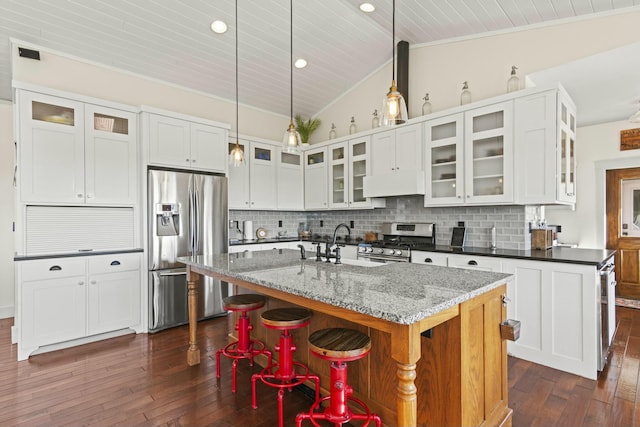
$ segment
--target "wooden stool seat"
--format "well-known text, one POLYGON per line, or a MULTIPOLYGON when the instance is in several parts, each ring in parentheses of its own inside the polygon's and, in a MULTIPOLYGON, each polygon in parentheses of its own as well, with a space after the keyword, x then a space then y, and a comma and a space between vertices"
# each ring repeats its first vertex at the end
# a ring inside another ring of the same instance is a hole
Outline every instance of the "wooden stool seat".
POLYGON ((314 402, 308 413, 299 413, 296 417, 296 426, 301 427, 304 420, 310 420, 314 426, 319 426, 318 420, 328 421, 337 427, 354 420, 363 421, 363 427, 373 421, 377 427, 382 427, 381 419, 377 414, 371 413, 366 403, 352 395, 353 391, 352 387, 348 385, 347 366, 346 362, 360 359, 366 356, 371 348, 371 340, 368 335, 353 329, 339 328, 328 328, 315 331, 309 336, 308 341, 311 352, 323 359, 331 361, 329 395, 314 402), (325 410, 321 411, 322 403, 329 403, 325 410), (357 414, 351 409, 349 403, 357 408, 357 414))
POLYGON ((311 350, 323 359, 335 361, 350 361, 359 359, 365 356, 371 350, 371 340, 369 336, 361 332, 352 329, 340 328, 329 328, 316 331, 311 334, 308 339, 311 350))
POLYGON ((266 298, 264 295, 254 294, 239 294, 226 297, 223 300, 223 306, 225 310, 238 311, 250 311, 258 309, 262 307, 266 304, 266 298))
POLYGON ((267 327, 274 329, 296 329, 307 325, 312 314, 309 310, 302 308, 291 307, 289 308, 278 308, 265 311, 261 315, 262 323, 267 327))

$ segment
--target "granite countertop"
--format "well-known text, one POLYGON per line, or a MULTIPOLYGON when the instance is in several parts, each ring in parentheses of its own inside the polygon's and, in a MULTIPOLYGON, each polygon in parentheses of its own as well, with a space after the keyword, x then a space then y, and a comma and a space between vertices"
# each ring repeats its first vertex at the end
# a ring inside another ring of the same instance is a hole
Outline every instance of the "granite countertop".
POLYGON ((546 250, 519 250, 495 249, 474 247, 454 248, 444 245, 436 245, 436 247, 427 251, 428 252, 450 253, 454 254, 486 256, 517 259, 570 263, 575 264, 593 265, 599 269, 615 254, 615 250, 560 247, 556 247, 546 250))
POLYGON ((205 256, 179 257, 178 261, 205 270, 351 310, 400 324, 411 324, 484 293, 512 280, 514 276, 507 274, 405 263, 369 263, 370 267, 346 264, 336 265, 332 263, 317 262, 313 259, 300 260, 300 251, 286 249, 205 256))

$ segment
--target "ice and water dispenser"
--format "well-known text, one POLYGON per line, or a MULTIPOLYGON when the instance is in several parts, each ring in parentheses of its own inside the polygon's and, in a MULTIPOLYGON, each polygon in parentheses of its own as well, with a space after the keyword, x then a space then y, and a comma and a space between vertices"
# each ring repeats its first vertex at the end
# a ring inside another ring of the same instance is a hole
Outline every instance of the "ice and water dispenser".
POLYGON ((158 203, 156 206, 156 228, 158 236, 179 236, 179 205, 176 203, 158 203))

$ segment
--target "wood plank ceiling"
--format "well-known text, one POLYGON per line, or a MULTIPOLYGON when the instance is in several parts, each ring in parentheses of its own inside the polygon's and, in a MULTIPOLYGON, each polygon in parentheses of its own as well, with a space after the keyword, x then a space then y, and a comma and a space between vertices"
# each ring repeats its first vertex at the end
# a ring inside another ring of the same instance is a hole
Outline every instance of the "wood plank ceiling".
MULTIPOLYGON (((0 99, 11 99, 10 38, 228 99, 235 100, 235 55, 234 0, 0 0, 0 99), (229 30, 224 36, 212 33, 208 27, 214 18, 228 22, 229 30)), ((304 70, 294 70, 294 110, 304 116, 312 116, 372 72, 391 60, 391 0, 370 0, 376 7, 375 13, 365 14, 358 9, 359 0, 294 0, 293 48, 294 58, 303 57, 310 63, 304 70)), ((412 45, 541 23, 561 19, 621 9, 640 4, 640 0, 396 0, 396 40, 406 40, 412 45)), ((239 95, 241 103, 289 116, 289 0, 239 0, 239 95)))

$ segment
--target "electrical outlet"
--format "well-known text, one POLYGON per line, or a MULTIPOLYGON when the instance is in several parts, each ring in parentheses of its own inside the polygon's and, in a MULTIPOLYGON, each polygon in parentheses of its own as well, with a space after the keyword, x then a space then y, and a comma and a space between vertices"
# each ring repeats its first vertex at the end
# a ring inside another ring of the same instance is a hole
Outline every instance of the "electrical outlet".
POLYGON ((280 220, 278 222, 278 226, 280 229, 283 225, 283 222, 284 221, 280 220))
POLYGON ((320 220, 320 227, 322 228, 324 225, 324 221, 322 220, 320 220))
POLYGON ((352 219, 350 222, 350 228, 354 229, 353 228, 355 227, 355 223, 352 219))
POLYGON ((464 227, 465 225, 464 226, 464 221, 458 221, 457 225, 459 226, 457 227, 464 227))

